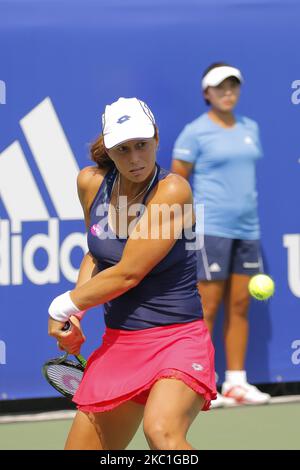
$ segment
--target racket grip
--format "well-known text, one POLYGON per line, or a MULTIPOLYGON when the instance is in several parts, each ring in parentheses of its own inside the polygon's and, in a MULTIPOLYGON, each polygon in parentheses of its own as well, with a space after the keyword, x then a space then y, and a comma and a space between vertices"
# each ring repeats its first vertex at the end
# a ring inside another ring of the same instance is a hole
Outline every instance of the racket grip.
POLYGON ((71 328, 71 324, 68 320, 63 327, 62 330, 63 331, 69 331, 71 328))
POLYGON ((85 368, 87 364, 87 360, 81 355, 80 354, 75 356, 79 363, 85 368))

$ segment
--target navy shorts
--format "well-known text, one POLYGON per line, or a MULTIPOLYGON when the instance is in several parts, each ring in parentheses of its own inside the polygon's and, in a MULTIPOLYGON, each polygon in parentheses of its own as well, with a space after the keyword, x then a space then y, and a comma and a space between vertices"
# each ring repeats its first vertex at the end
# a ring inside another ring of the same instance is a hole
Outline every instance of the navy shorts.
POLYGON ((203 281, 226 280, 232 273, 239 274, 243 274, 251 276, 263 272, 263 266, 259 240, 241 240, 215 236, 205 235, 203 248, 197 251, 197 271, 198 281, 203 281))

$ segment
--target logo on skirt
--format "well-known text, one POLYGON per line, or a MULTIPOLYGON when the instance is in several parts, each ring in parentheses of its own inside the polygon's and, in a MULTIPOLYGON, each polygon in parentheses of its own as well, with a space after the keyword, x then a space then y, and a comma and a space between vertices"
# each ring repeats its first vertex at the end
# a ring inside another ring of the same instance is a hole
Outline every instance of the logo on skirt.
POLYGON ((201 364, 193 363, 192 366, 193 369, 197 371, 202 371, 204 369, 202 365, 201 364))

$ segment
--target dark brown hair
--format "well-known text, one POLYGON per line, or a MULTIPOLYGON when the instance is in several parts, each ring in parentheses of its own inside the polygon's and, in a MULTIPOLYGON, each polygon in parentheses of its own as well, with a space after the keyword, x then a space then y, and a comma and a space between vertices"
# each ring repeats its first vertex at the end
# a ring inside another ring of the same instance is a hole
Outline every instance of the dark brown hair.
MULTIPOLYGON (((104 138, 102 132, 100 135, 92 145, 91 144, 90 150, 90 154, 91 160, 95 162, 97 164, 98 168, 105 169, 110 169, 114 167, 115 165, 107 153, 106 150, 104 143, 104 138)), ((155 132, 154 137, 158 142, 158 127, 154 124, 155 132)))
POLYGON ((114 167, 114 163, 108 155, 104 144, 104 139, 103 134, 100 134, 100 135, 96 140, 91 146, 90 148, 90 152, 91 160, 95 162, 97 164, 98 168, 105 169, 110 169, 114 167))
POLYGON ((214 63, 213 63, 205 69, 202 75, 202 80, 208 73, 209 72, 215 68, 226 66, 232 67, 227 63, 221 62, 216 62, 214 63))

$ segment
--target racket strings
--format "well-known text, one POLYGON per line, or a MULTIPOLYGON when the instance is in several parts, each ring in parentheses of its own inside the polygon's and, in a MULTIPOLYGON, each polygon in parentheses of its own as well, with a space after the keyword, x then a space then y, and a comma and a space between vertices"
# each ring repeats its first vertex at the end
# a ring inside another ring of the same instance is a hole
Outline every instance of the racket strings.
POLYGON ((72 396, 74 395, 82 379, 83 371, 77 366, 73 366, 61 364, 51 364, 47 366, 46 373, 48 379, 53 386, 58 389, 65 394, 72 396))

